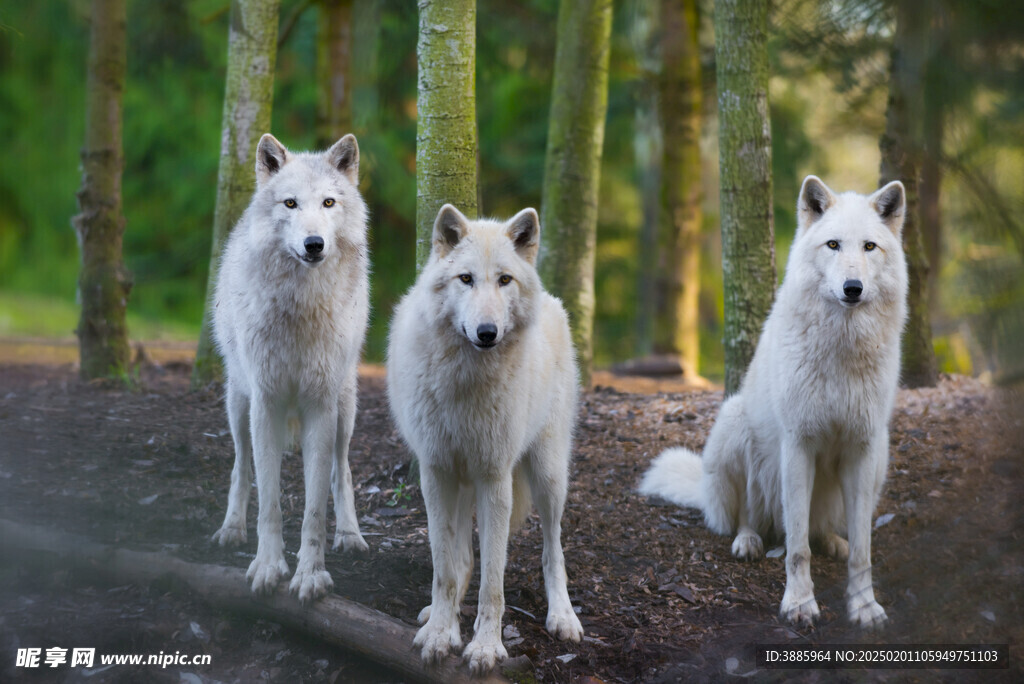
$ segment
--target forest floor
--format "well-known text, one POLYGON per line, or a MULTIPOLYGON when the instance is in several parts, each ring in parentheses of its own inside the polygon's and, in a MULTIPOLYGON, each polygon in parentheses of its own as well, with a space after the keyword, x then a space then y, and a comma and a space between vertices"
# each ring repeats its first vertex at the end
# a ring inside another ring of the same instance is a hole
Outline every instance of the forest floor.
MULTIPOLYGON (((721 403, 722 391, 602 377, 582 398, 563 536, 570 593, 587 635, 581 645, 554 641, 543 629, 546 604, 541 571, 541 534, 535 513, 511 540, 505 577, 507 646, 511 656, 527 655, 534 667, 520 682, 696 682, 748 677, 755 681, 1024 681, 1024 438, 1019 401, 965 377, 944 377, 937 388, 900 392, 892 424, 889 477, 876 513, 873 552, 876 593, 891 619, 883 633, 865 634, 848 626, 844 606, 845 565, 816 556, 811 569, 823 616, 814 628, 793 628, 776 617, 786 578, 783 556, 742 563, 730 555, 730 539, 709 533, 696 511, 650 503, 634 490, 650 460, 669 444, 701 449, 721 403), (1010 644, 1009 670, 756 670, 755 644, 1010 644)), ((169 551, 187 560, 246 568, 255 551, 255 494, 250 507, 248 544, 241 550, 223 550, 209 541, 223 517, 233 455, 219 386, 189 391, 189 365, 179 360, 142 364, 138 391, 79 381, 73 366, 56 358, 35 364, 0 356, 0 518, 41 525, 132 549, 169 551)), ((43 568, 0 557, 0 681, 93 682, 397 682, 400 676, 269 622, 223 614, 189 595, 157 587, 109 586, 57 566, 43 568), (17 648, 95 647, 97 653, 210 653, 212 665, 182 667, 16 668, 17 648)), ((350 453, 358 512, 371 552, 362 556, 326 555, 337 593, 410 623, 430 598, 431 570, 426 516, 420 492, 406 478, 410 456, 390 420, 381 368, 366 367, 360 378, 358 419, 350 453)), ((293 570, 302 514, 301 458, 291 454, 284 459, 283 502, 285 540, 293 570)), ((462 638, 470 638, 477 588, 475 579, 463 610, 462 638)))

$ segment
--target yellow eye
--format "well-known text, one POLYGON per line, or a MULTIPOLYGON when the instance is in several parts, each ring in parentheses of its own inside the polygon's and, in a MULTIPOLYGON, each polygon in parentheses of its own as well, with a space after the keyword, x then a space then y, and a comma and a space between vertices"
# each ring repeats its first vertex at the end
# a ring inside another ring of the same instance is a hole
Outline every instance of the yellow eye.
POLYGON ((328 198, 323 201, 323 206, 327 208, 333 207, 335 204, 335 200, 332 198, 328 198))
POLYGON ((513 279, 511 276, 506 274, 499 277, 498 281, 501 286, 505 286, 511 283, 513 279))
POLYGON ((875 249, 877 245, 873 242, 866 242, 864 246, 865 251, 871 251, 875 249))
POLYGON ((293 209, 297 207, 297 203, 294 199, 290 198, 284 201, 285 206, 288 208, 293 209))
POLYGON ((833 250, 837 250, 839 249, 839 245, 838 241, 834 240, 829 240, 826 244, 829 248, 833 250))
POLYGON ((458 276, 461 281, 466 284, 472 284, 473 280, 472 275, 468 274, 462 274, 458 276))

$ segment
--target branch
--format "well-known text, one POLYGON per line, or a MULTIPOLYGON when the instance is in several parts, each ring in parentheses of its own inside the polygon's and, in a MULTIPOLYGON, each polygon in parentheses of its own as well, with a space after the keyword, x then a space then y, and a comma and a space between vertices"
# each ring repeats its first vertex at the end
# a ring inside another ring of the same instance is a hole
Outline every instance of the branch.
POLYGON ((305 0, 294 8, 283 24, 280 33, 277 44, 279 50, 286 42, 301 16, 316 0, 305 0))

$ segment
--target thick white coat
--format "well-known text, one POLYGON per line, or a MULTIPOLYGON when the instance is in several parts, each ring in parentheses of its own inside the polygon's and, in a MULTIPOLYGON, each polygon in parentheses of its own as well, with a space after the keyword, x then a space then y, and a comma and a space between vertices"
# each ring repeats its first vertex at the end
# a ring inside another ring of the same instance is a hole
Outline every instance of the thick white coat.
POLYGON ((474 637, 463 654, 475 674, 486 671, 508 655, 501 641, 501 619, 504 608, 503 579, 508 535, 529 512, 531 490, 540 515, 544 537, 543 568, 549 606, 546 628, 555 637, 579 641, 583 631, 569 600, 560 536, 577 402, 577 374, 567 316, 559 301, 544 291, 534 266, 539 242, 539 224, 535 210, 526 209, 507 222, 468 220, 451 205, 444 205, 435 223, 431 260, 396 309, 390 332, 388 355, 388 392, 392 413, 402 435, 419 460, 434 567, 432 602, 419 616, 424 624, 414 640, 425 660, 434 661, 460 646, 459 607, 473 571, 473 510, 475 502, 481 541, 481 586, 474 637))
POLYGON ((686 449, 669 449, 656 459, 644 477, 639 491, 703 510, 709 528, 719 534, 736 535, 731 551, 742 559, 762 556, 764 536, 786 537, 787 581, 780 614, 793 622, 811 622, 819 614, 809 573, 809 539, 814 539, 826 553, 849 561, 848 608, 851 621, 869 628, 881 624, 887 617, 873 596, 870 555, 871 516, 880 495, 888 462, 888 427, 898 383, 901 333, 906 315, 907 271, 901 239, 905 202, 903 186, 896 181, 869 196, 833 193, 812 175, 804 181, 798 206, 799 223, 784 278, 739 392, 724 402, 701 457, 686 449), (857 280, 863 292, 852 302, 845 291, 857 280))
POLYGON ((213 538, 224 546, 246 541, 246 514, 254 460, 259 502, 257 554, 246 573, 256 593, 271 593, 289 570, 284 555, 280 501, 280 470, 291 418, 299 419, 306 497, 297 568, 289 588, 305 603, 324 595, 334 585, 324 565, 328 487, 333 486, 337 526, 334 546, 350 550, 368 549, 358 529, 348 457, 349 442, 355 419, 357 370, 369 312, 366 207, 358 191, 358 145, 350 134, 323 153, 292 153, 267 133, 258 144, 256 171, 258 186, 251 202, 225 245, 215 293, 214 334, 226 366, 228 416, 235 447, 235 460, 225 521, 213 538), (323 247, 316 255, 306 248, 306 239, 322 237, 323 247))

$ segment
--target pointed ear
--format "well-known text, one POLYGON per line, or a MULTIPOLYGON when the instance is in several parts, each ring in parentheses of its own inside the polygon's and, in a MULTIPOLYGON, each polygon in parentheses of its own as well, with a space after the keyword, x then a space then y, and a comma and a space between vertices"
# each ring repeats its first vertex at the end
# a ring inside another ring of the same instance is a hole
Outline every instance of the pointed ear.
POLYGON ((445 204, 439 212, 434 224, 432 240, 432 251, 438 258, 442 258, 451 252, 465 236, 468 231, 468 219, 451 204, 445 204))
POLYGON ((327 162, 343 173, 353 185, 358 185, 359 150, 357 141, 354 135, 348 133, 327 150, 326 154, 327 162))
POLYGON ((540 227, 538 213, 532 208, 525 208, 506 223, 506 233, 514 245, 516 251, 520 257, 533 265, 536 261, 539 249, 540 227))
POLYGON ((286 149, 271 133, 266 133, 261 138, 257 146, 255 172, 258 186, 265 184, 272 176, 278 172, 288 160, 288 154, 286 149))
POLYGON ((818 221, 831 206, 835 203, 836 197, 820 178, 810 174, 804 179, 797 204, 798 222, 798 227, 803 228, 807 227, 818 221))
POLYGON ((892 181, 871 195, 868 200, 884 223, 897 237, 901 239, 906 211, 906 202, 905 189, 901 181, 892 181))

